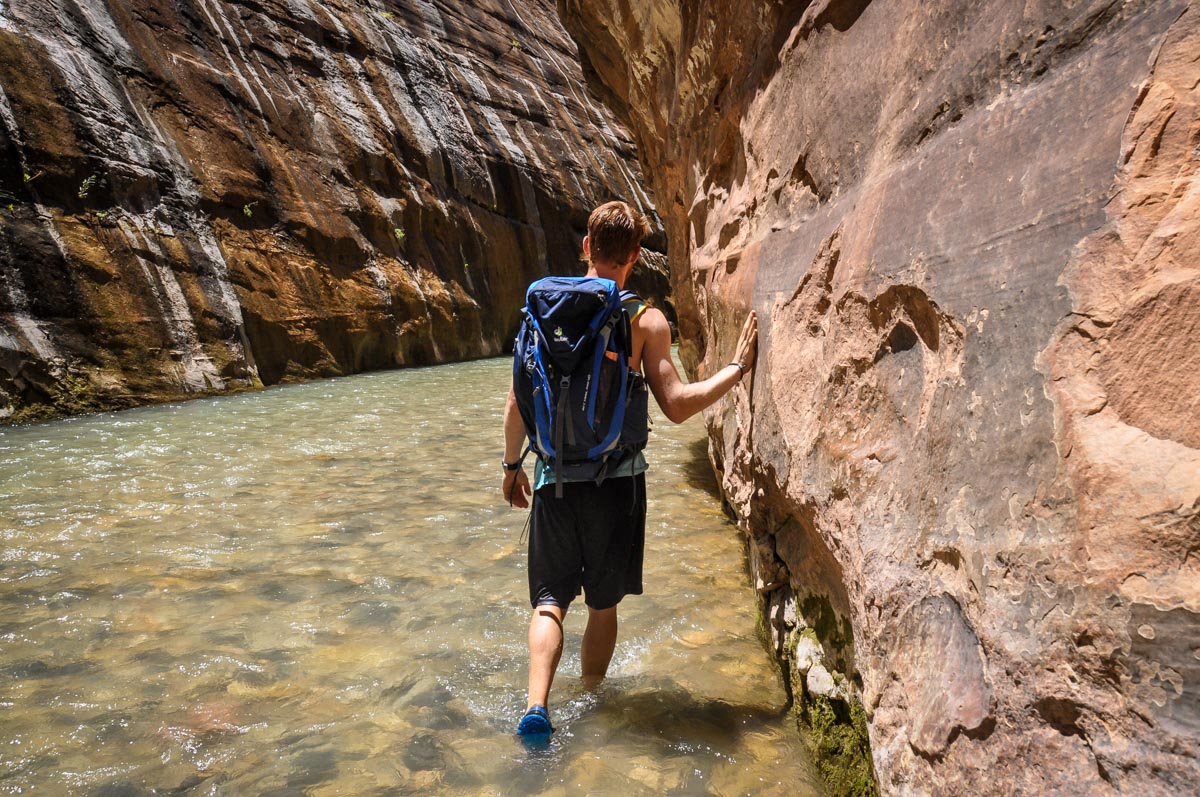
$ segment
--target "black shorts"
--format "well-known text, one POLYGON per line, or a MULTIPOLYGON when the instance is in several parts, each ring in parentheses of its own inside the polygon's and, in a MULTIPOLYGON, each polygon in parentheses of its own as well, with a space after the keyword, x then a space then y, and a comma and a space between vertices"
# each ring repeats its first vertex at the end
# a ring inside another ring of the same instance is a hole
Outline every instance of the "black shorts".
POLYGON ((528 569, 531 606, 556 605, 566 609, 583 588, 587 606, 596 609, 606 609, 616 605, 625 595, 642 593, 642 573, 646 504, 644 475, 608 478, 598 486, 593 481, 563 483, 564 496, 556 499, 554 483, 540 489, 534 494, 529 546, 528 569))

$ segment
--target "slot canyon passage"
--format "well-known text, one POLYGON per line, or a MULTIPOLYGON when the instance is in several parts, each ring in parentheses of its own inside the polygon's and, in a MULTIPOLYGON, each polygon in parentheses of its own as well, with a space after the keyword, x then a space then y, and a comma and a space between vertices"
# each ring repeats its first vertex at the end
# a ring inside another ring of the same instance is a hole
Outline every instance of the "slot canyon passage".
POLYGON ((570 273, 588 209, 615 195, 657 215, 643 291, 678 314, 681 359, 693 377, 726 363, 745 310, 760 314, 760 354, 752 385, 706 415, 710 457, 729 508, 747 537, 752 575, 772 643, 806 712, 865 723, 877 787, 886 794, 1190 794, 1200 791, 1200 566, 1200 4, 1183 0, 965 1, 567 0, 536 2, 79 2, 0 0, 0 410, 11 419, 98 409, 362 370, 498 355, 513 334, 524 285, 546 272, 570 273))

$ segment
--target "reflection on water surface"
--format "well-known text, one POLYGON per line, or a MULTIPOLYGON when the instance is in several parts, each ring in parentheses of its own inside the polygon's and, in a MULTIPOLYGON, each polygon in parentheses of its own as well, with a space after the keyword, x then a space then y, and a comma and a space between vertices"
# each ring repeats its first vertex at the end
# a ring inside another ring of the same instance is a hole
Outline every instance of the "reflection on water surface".
POLYGON ((526 515, 498 503, 500 418, 509 363, 496 361, 383 373, 0 431, 0 794, 181 795, 601 794, 816 794, 774 667, 756 638, 753 593, 744 581, 741 544, 706 488, 700 421, 674 427, 657 418, 650 454, 646 595, 627 599, 611 678, 597 693, 585 693, 578 684, 578 645, 585 613, 578 607, 566 618, 567 647, 553 697, 557 732, 547 749, 527 750, 511 732, 524 705, 526 602, 524 547, 518 542, 526 515))

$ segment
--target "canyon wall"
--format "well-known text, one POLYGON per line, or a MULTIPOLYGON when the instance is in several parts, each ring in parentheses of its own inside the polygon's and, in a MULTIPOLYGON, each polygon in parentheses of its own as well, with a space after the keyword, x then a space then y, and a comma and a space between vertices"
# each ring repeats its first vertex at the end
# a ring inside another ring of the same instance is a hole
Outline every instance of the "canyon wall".
MULTIPOLYGON (((527 282, 546 273, 575 273, 587 214, 596 203, 621 197, 652 213, 628 134, 586 92, 575 48, 548 0, 418 0, 412 3, 287 0, 112 0, 0 0, 0 418, 124 406, 204 392, 407 364, 423 364, 498 354, 511 341, 527 282)), ((641 290, 661 300, 667 290, 665 257, 649 252, 641 290)))
POLYGON ((709 414, 710 454, 749 541, 753 571, 776 643, 805 702, 864 709, 875 775, 883 792, 899 794, 1191 794, 1200 787, 1200 5, 1186 0, 921 2, 716 0, 558 0, 596 89, 630 126, 665 224, 685 363, 695 376, 727 363, 742 317, 752 307, 760 316, 761 354, 752 384, 709 414))

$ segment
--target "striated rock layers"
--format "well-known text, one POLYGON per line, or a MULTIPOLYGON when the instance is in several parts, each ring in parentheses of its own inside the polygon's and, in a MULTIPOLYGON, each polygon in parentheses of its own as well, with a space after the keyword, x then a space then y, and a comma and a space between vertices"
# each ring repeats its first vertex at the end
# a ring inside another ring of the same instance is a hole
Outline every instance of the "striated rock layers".
MULTIPOLYGON (((620 196, 651 211, 627 133, 586 94, 575 50, 548 0, 311 2, 307 0, 135 2, 88 0, 1 0, 0 5, 0 417, 125 405, 205 391, 496 354, 511 340, 526 283, 539 275, 574 272, 588 210, 598 202, 620 196)), ((663 276, 641 286, 651 296, 666 291, 665 258, 652 256, 663 276)))
POLYGON ((808 697, 860 698, 868 720, 874 769, 883 792, 906 794, 1185 794, 1200 789, 1200 98, 1200 5, 1179 0, 892 3, 846 0, 788 3, 559 0, 560 11, 607 98, 629 123, 666 225, 685 361, 700 374, 727 362, 741 316, 751 306, 761 315, 762 355, 752 388, 710 419, 711 455, 751 542, 752 563, 778 642, 808 697))

